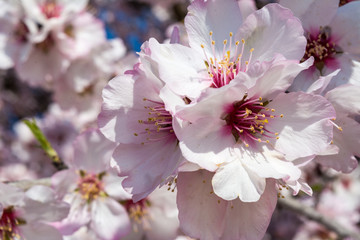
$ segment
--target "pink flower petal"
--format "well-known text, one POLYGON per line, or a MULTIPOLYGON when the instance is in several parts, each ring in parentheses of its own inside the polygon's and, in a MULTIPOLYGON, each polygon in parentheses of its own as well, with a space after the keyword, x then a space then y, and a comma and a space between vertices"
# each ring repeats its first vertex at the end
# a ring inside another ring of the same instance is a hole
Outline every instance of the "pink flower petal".
POLYGON ((284 114, 283 118, 277 117, 270 121, 269 122, 269 130, 279 133, 279 139, 274 142, 275 149, 285 154, 286 159, 291 160, 312 155, 321 153, 329 144, 332 138, 332 125, 328 120, 335 118, 335 112, 330 103, 325 98, 300 92, 297 93, 281 94, 270 103, 267 107, 275 109, 275 114, 279 115, 284 114))
POLYGON ((131 227, 129 218, 125 208, 121 204, 110 198, 106 198, 97 200, 92 203, 91 216, 92 216, 91 227, 101 239, 108 240, 112 240, 119 239, 125 236, 129 233, 131 227))
POLYGON ((183 159, 182 155, 175 139, 169 139, 169 138, 162 141, 142 145, 140 144, 121 144, 116 149, 113 156, 120 168, 120 176, 128 177, 122 182, 125 189, 130 188, 135 202, 144 198, 149 194, 157 187, 161 184, 165 183, 170 176, 175 173, 177 167, 183 159))
POLYGON ((181 228, 186 235, 195 238, 212 240, 213 239, 220 239, 223 232, 224 222, 224 217, 226 213, 227 202, 217 196, 212 192, 211 179, 213 174, 204 170, 195 172, 179 173, 177 186, 178 192, 177 199, 177 203, 179 210, 179 219, 181 228))
POLYGON ((245 39, 245 44, 244 59, 249 59, 250 49, 254 48, 252 55, 253 61, 259 60, 260 61, 268 61, 272 59, 276 53, 280 53, 287 59, 299 60, 303 57, 306 44, 306 40, 303 34, 303 29, 299 20, 295 17, 293 15, 291 11, 277 4, 268 4, 268 5, 248 16, 236 35, 236 39, 245 39))
POLYGON ((219 55, 215 57, 222 57, 223 45, 223 39, 229 39, 229 33, 232 32, 235 34, 242 23, 242 18, 241 13, 236 1, 230 0, 218 0, 212 1, 196 0, 188 7, 188 13, 185 19, 185 25, 188 35, 190 47, 201 53, 203 52, 200 44, 203 44, 207 53, 212 55, 213 52, 211 48, 211 44, 209 36, 210 31, 214 32, 212 38, 215 42, 215 52, 219 55))
POLYGON ((262 239, 266 231, 271 219, 274 210, 277 202, 277 193, 275 189, 275 185, 273 180, 268 180, 266 183, 266 187, 264 192, 258 202, 242 202, 238 200, 231 201, 228 205, 225 220, 225 224, 224 233, 221 239, 226 240, 231 240, 236 239, 240 240, 255 239, 262 239))
POLYGON ((306 0, 300 1, 284 0, 280 0, 279 3, 285 7, 293 11, 294 15, 300 19, 305 30, 310 31, 313 29, 319 30, 320 26, 324 27, 328 25, 334 17, 338 8, 339 4, 339 0, 329 0, 325 2, 316 0, 306 0))

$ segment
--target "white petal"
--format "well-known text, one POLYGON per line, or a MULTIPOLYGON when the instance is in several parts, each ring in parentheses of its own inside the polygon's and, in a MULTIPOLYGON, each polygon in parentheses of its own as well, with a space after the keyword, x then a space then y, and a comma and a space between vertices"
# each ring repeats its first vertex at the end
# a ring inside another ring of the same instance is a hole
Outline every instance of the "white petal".
POLYGON ((333 20, 329 25, 332 31, 332 34, 336 40, 337 44, 346 52, 353 54, 360 54, 359 46, 360 42, 360 28, 359 24, 360 18, 360 2, 356 1, 347 4, 339 8, 333 20))
POLYGON ((277 4, 268 4, 268 5, 248 16, 236 35, 236 39, 240 39, 244 38, 245 42, 245 47, 243 59, 248 60, 250 53, 250 49, 254 48, 252 56, 253 61, 259 60, 260 61, 269 61, 274 57, 276 53, 282 54, 287 59, 299 60, 303 57, 306 44, 306 40, 303 34, 303 29, 299 20, 295 17, 293 15, 291 11, 277 4))
POLYGON ((91 227, 101 239, 107 240, 118 239, 128 234, 130 230, 130 220, 127 213, 125 209, 121 204, 110 198, 106 198, 104 199, 99 199, 94 201, 92 205, 92 210, 91 214, 92 218, 91 223, 91 227))
POLYGON ((214 191, 217 195, 226 200, 232 200, 240 198, 241 201, 246 202, 254 202, 258 201, 265 188, 265 178, 260 177, 254 172, 246 168, 239 159, 237 159, 231 162, 221 165, 219 169, 216 172, 212 180, 214 191))
POLYGON ((360 86, 356 86, 349 84, 345 84, 347 85, 342 85, 326 93, 325 97, 330 101, 336 110, 337 114, 343 113, 341 114, 359 115, 360 113, 360 86))
POLYGON ((286 159, 291 160, 298 158, 305 157, 321 153, 329 144, 332 138, 332 124, 328 121, 335 117, 335 110, 327 100, 320 96, 308 94, 300 92, 295 93, 281 94, 270 103, 267 107, 275 109, 275 114, 278 115, 283 114, 284 118, 276 117, 269 121, 267 129, 273 132, 279 133, 279 139, 274 142, 275 149, 285 154, 286 159))
POLYGON ((188 13, 185 19, 185 25, 188 35, 190 46, 201 54, 203 51, 200 44, 203 44, 207 53, 213 55, 212 52, 210 38, 209 34, 211 30, 213 34, 212 38, 215 42, 215 52, 220 55, 214 57, 222 57, 223 46, 223 40, 228 39, 229 41, 229 33, 231 32, 236 33, 242 22, 242 18, 241 13, 236 1, 230 0, 220 0, 210 1, 196 0, 188 7, 188 13))
POLYGON ((28 239, 30 240, 34 239, 39 240, 62 240, 63 238, 59 231, 54 228, 54 227, 47 225, 43 223, 36 222, 34 223, 30 223, 23 226, 20 226, 20 231, 24 238, 24 239, 28 239))

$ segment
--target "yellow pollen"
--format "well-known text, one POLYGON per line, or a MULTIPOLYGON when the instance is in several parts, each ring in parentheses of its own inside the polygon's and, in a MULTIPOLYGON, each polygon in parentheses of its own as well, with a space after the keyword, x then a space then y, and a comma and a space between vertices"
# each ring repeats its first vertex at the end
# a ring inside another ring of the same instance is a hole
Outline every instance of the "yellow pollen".
POLYGON ((212 30, 211 32, 210 30, 209 35, 212 36, 213 34, 212 30))
POLYGON ((280 118, 283 118, 285 116, 282 114, 281 113, 280 118))
POLYGON ((250 63, 247 61, 245 61, 245 64, 248 65, 250 63))
POLYGON ((263 98, 261 97, 259 97, 259 99, 261 102, 263 98))
POLYGON ((260 144, 262 142, 260 138, 259 137, 258 141, 260 144))
POLYGON ((201 44, 201 48, 204 48, 204 46, 205 45, 201 44))
POLYGON ((250 52, 253 52, 254 50, 254 48, 252 48, 251 47, 250 52))
POLYGON ((333 144, 334 143, 332 139, 330 143, 331 144, 333 144))
POLYGON ((223 43, 225 46, 227 44, 227 40, 224 40, 223 43))
POLYGON ((279 137, 276 137, 276 139, 279 139, 279 137))
POLYGON ((136 133, 134 133, 134 136, 138 136, 138 134, 136 133))
POLYGON ((235 44, 238 45, 239 45, 240 42, 238 41, 237 40, 235 44))
POLYGON ((147 99, 148 98, 143 98, 143 101, 146 101, 147 99))
POLYGON ((269 140, 266 140, 266 143, 269 143, 269 140))
POLYGON ((229 36, 232 37, 233 35, 232 31, 231 33, 230 31, 229 36))
POLYGON ((275 109, 271 109, 272 112, 275 112, 275 109))
POLYGON ((246 142, 245 147, 249 147, 249 146, 246 142))
POLYGON ((213 39, 211 43, 213 45, 215 45, 215 41, 213 39))
POLYGON ((244 44, 245 44, 245 40, 243 39, 240 41, 244 44))
POLYGON ((280 133, 275 133, 276 136, 280 135, 278 134, 280 133))
POLYGON ((270 118, 274 118, 274 116, 272 115, 270 115, 270 118))

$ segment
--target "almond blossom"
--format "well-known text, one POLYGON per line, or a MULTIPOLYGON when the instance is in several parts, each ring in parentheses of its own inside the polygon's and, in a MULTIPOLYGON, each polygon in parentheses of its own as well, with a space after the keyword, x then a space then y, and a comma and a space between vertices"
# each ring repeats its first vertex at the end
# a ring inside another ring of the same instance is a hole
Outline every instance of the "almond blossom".
POLYGON ((89 120, 96 120, 96 119, 101 107, 101 92, 110 78, 114 76, 119 66, 118 65, 126 51, 123 41, 120 39, 114 39, 94 48, 88 55, 73 60, 66 73, 62 75, 62 81, 57 81, 54 85, 54 100, 64 109, 76 109, 78 112, 87 113, 89 120))
POLYGON ((175 129, 183 155, 189 161, 193 162, 210 171, 216 172, 212 181, 215 193, 226 200, 233 200, 237 198, 245 202, 258 201, 265 188, 266 178, 273 178, 291 182, 300 178, 300 171, 296 166, 296 159, 311 157, 321 152, 329 145, 332 138, 332 125, 328 120, 335 117, 335 111, 329 102, 323 97, 299 92, 286 94, 282 92, 291 84, 292 79, 284 73, 290 70, 292 65, 287 66, 281 72, 286 76, 278 76, 274 73, 278 68, 274 66, 267 69, 262 74, 255 74, 253 78, 247 74, 243 74, 229 84, 219 89, 206 91, 196 104, 190 104, 178 109, 177 116, 183 120, 192 123, 175 129))
POLYGON ((33 86, 41 86, 47 88, 51 88, 52 84, 66 69, 70 64, 69 60, 88 54, 93 47, 103 43, 105 40, 105 34, 103 28, 102 23, 95 19, 91 14, 84 11, 87 4, 86 0, 73 2, 69 1, 40 1, 36 0, 22 1, 6 1, 2 0, 1 3, 4 7, 4 11, 0 17, 9 27, 0 30, 3 34, 0 55, 7 59, 8 64, 3 67, 8 68, 14 66, 20 78, 33 86))
POLYGON ((134 70, 129 71, 124 74, 112 79, 104 89, 103 94, 104 102, 98 120, 100 130, 107 138, 120 144, 116 149, 113 156, 120 169, 120 176, 126 177, 122 185, 131 192, 134 201, 138 201, 145 197, 160 185, 163 185, 173 180, 173 175, 176 175, 177 168, 183 160, 181 152, 178 146, 178 141, 173 130, 173 125, 176 119, 172 117, 175 105, 185 104, 182 98, 175 95, 168 89, 164 88, 164 84, 155 74, 153 63, 148 58, 152 54, 147 47, 149 43, 145 43, 142 48, 141 57, 141 63, 135 65, 134 70), (167 105, 163 99, 172 99, 167 105))
POLYGON ((281 55, 286 59, 299 61, 303 55, 306 43, 301 25, 298 19, 294 17, 290 11, 277 4, 270 4, 260 10, 253 12, 243 21, 238 3, 232 0, 220 1, 210 1, 196 0, 189 7, 189 11, 185 19, 185 26, 187 31, 190 47, 174 44, 159 44, 154 40, 150 39, 149 46, 152 52, 151 58, 158 64, 160 77, 172 91, 193 101, 200 96, 201 92, 209 87, 220 88, 236 78, 239 73, 249 71, 254 67, 253 62, 267 62, 276 59, 276 55, 281 55))
POLYGON ((281 0, 280 4, 291 9, 295 16, 299 17, 305 30, 305 35, 307 39, 306 51, 303 57, 302 62, 310 57, 314 57, 314 63, 312 67, 302 73, 296 78, 291 90, 297 91, 299 90, 306 91, 312 83, 321 76, 325 76, 338 69, 342 69, 331 82, 327 87, 328 90, 340 85, 349 83, 355 85, 360 85, 359 77, 360 75, 359 49, 360 29, 357 23, 359 22, 360 2, 355 1, 339 6, 339 0, 314 0, 303 2, 287 0, 281 0))
POLYGON ((61 240, 62 238, 61 234, 55 228, 50 225, 51 222, 59 221, 67 216, 69 209, 68 204, 57 199, 54 191, 48 187, 42 186, 34 186, 25 192, 16 187, 0 183, 0 235, 1 239, 38 239, 61 240))
POLYGON ((180 233, 179 227, 178 212, 176 201, 177 191, 170 191, 165 188, 160 188, 155 190, 147 197, 135 203, 131 200, 122 202, 129 214, 133 227, 133 231, 123 239, 126 240, 139 240, 143 239, 152 240, 162 240, 175 239, 180 233))
POLYGON ((130 195, 125 192, 121 186, 122 179, 113 174, 110 170, 110 161, 112 152, 116 144, 105 139, 98 130, 89 130, 78 137, 74 144, 74 156, 68 170, 64 170, 55 174, 52 178, 53 187, 63 200, 67 202, 71 205, 70 212, 66 219, 53 225, 64 235, 71 235, 83 226, 87 226, 93 230, 99 239, 116 239, 124 236, 130 231, 130 222, 126 210, 118 201, 129 199, 130 195))

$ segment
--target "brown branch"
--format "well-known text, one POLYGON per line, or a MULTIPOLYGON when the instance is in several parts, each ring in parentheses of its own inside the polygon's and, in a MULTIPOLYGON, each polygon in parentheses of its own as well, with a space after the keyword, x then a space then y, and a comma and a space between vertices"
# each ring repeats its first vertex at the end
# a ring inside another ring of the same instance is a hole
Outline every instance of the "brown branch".
POLYGON ((316 221, 317 223, 321 224, 328 229, 336 233, 340 239, 343 239, 348 237, 352 237, 352 239, 356 240, 360 240, 360 237, 358 233, 355 233, 347 229, 334 220, 328 218, 320 213, 315 209, 309 206, 303 204, 299 201, 298 201, 293 198, 286 197, 288 198, 280 198, 278 202, 278 205, 285 208, 293 211, 303 216, 304 216, 310 220, 316 221))

